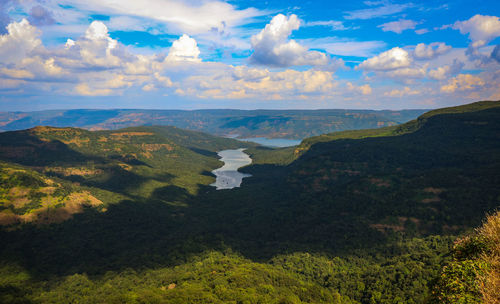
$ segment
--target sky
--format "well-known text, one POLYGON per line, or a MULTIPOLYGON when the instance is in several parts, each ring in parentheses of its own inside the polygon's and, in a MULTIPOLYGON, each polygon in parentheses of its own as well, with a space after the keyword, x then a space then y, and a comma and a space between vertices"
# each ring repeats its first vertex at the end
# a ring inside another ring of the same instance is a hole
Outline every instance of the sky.
POLYGON ((28 111, 52 109, 99 108, 172 109, 230 108, 237 109, 397 109, 436 108, 469 103, 481 100, 500 100, 500 4, 499 0, 401 1, 330 1, 184 0, 0 0, 0 111, 28 111))

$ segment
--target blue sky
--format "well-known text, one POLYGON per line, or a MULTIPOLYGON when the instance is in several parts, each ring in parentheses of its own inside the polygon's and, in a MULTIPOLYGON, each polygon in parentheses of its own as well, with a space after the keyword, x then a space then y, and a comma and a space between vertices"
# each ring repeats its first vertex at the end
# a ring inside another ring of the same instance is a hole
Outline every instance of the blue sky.
POLYGON ((140 0, 2 0, 0 8, 0 111, 81 108, 151 108, 168 109, 227 108, 255 109, 260 108, 351 108, 380 109, 433 108, 462 104, 485 99, 500 100, 500 4, 496 1, 309 1, 140 0))

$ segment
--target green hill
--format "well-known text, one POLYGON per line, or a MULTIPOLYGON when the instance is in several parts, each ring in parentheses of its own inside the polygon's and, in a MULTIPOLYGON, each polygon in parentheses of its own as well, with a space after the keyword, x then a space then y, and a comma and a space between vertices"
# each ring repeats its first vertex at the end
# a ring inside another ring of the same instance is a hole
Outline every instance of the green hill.
POLYGON ((6 223, 29 221, 58 221, 69 218, 73 213, 81 211, 84 205, 94 206, 105 210, 108 205, 126 199, 139 201, 154 200, 171 204, 184 203, 181 198, 189 194, 195 194, 201 185, 207 185, 215 180, 208 172, 220 166, 216 152, 223 149, 244 147, 252 145, 230 139, 217 137, 199 132, 182 130, 174 127, 139 127, 110 131, 90 131, 72 128, 37 127, 30 130, 0 133, 0 152, 3 201, 1 215, 6 223))
MULTIPOLYGON (((33 197, 43 192, 64 204, 65 195, 87 193, 103 203, 95 206, 82 202, 80 210, 61 222, 45 225, 28 223, 0 230, 0 286, 0 303, 57 303, 61 301, 87 303, 425 303, 436 300, 436 293, 453 294, 446 289, 454 279, 439 281, 438 277, 448 271, 442 265, 456 265, 453 241, 480 224, 485 215, 500 206, 500 108, 498 102, 485 102, 431 112, 408 124, 384 129, 332 134, 303 141, 308 146, 296 153, 293 148, 273 149, 254 146, 248 148, 256 163, 243 170, 253 175, 239 188, 228 191, 216 191, 207 185, 214 179, 205 173, 220 164, 213 154, 218 149, 231 148, 242 143, 177 129, 146 127, 94 132, 68 128, 61 129, 41 128, 0 134, 0 158, 2 162, 4 195, 33 197), (48 190, 49 186, 68 190, 48 190)), ((479 300, 477 290, 472 288, 471 302, 479 300)), ((476 273, 467 279, 475 285, 476 273)), ((10 213, 22 212, 9 206, 10 213)))

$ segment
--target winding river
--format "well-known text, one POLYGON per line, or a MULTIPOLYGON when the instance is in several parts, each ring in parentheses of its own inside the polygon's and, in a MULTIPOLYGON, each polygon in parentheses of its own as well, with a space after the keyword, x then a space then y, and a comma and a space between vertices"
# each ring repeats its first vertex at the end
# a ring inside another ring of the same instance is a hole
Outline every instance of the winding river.
POLYGON ((231 189, 236 187, 240 187, 243 178, 252 176, 251 175, 239 172, 238 169, 251 163, 252 161, 249 155, 243 152, 246 149, 242 148, 241 149, 229 150, 224 150, 217 153, 221 158, 220 160, 224 162, 224 165, 220 168, 213 170, 212 172, 216 177, 216 182, 210 185, 216 187, 216 190, 231 189))

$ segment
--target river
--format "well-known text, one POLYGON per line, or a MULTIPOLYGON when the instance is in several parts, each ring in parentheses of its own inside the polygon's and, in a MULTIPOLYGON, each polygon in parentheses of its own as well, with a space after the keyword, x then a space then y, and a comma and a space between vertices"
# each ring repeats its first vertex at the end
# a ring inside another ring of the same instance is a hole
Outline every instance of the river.
POLYGON ((240 147, 240 149, 230 150, 225 150, 218 152, 219 156, 224 163, 223 167, 213 170, 212 172, 216 177, 216 182, 210 185, 216 187, 216 190, 231 189, 236 187, 240 187, 243 178, 252 176, 249 174, 242 173, 236 170, 242 167, 253 163, 249 155, 243 152, 245 149, 240 147))

